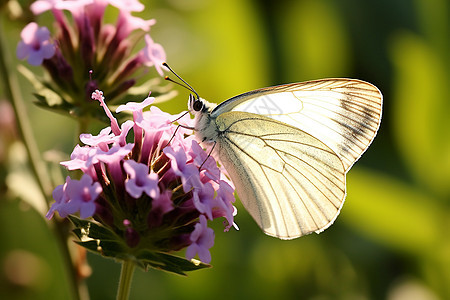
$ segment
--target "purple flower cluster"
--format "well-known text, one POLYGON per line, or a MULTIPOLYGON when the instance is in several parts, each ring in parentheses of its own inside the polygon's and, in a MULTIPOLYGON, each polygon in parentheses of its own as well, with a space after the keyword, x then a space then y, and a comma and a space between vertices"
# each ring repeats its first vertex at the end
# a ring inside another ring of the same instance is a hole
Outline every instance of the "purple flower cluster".
MULTIPOLYGON (((45 14, 48 10, 52 13, 55 20, 55 34, 51 35, 49 30, 45 27, 41 27, 35 22, 28 24, 21 33, 21 40, 17 47, 17 56, 21 59, 27 59, 31 65, 42 65, 51 77, 43 85, 62 98, 62 101, 68 103, 61 104, 61 108, 74 114, 78 113, 83 116, 92 108, 88 107, 92 102, 90 98, 91 93, 101 85, 104 92, 109 95, 109 103, 119 100, 118 97, 137 84, 137 79, 147 72, 149 67, 154 66, 158 73, 163 76, 162 62, 166 61, 166 55, 162 46, 154 42, 149 33, 151 27, 157 22, 153 19, 145 20, 132 14, 143 11, 144 5, 137 0, 120 1, 116 0, 38 0, 31 4, 30 9, 36 15, 45 14), (118 16, 114 24, 108 23, 104 20, 105 11, 109 5, 118 9, 118 16), (94 70, 94 79, 88 77, 90 70, 94 70), (137 47, 143 47, 136 51, 137 47)), ((147 91, 153 87, 145 86, 147 91)))
POLYGON ((225 231, 232 226, 235 213, 233 187, 220 170, 214 158, 208 155, 195 140, 189 127, 192 121, 188 115, 170 115, 153 106, 148 111, 143 112, 144 108, 153 102, 154 97, 148 97, 141 103, 130 102, 117 108, 117 112, 128 111, 133 114, 133 121, 129 120, 120 125, 104 103, 103 93, 97 90, 93 93, 92 98, 100 101, 112 124, 104 129, 96 136, 89 134, 81 134, 80 139, 86 146, 77 145, 71 155, 71 160, 60 163, 70 170, 80 169, 83 173, 80 180, 67 178, 65 183, 54 190, 53 196, 56 201, 52 206, 47 215, 50 220, 57 210, 62 218, 79 212, 81 218, 93 217, 97 222, 109 228, 122 238, 131 251, 143 248, 164 252, 176 251, 186 247, 186 258, 191 259, 197 254, 201 261, 208 263, 212 259, 209 250, 214 245, 214 231, 207 227, 207 221, 220 217, 225 217, 225 231), (133 131, 134 143, 128 143, 127 138, 129 131, 133 131), (185 127, 173 125, 174 120, 185 127))

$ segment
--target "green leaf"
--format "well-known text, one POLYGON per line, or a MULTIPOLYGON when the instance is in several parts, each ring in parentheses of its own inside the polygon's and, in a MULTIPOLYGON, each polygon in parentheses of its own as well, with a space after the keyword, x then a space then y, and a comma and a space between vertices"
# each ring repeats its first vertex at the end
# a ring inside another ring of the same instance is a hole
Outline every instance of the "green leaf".
POLYGON ((93 240, 87 241, 77 241, 76 243, 95 253, 105 257, 116 259, 128 259, 133 256, 128 253, 129 251, 128 247, 124 243, 120 241, 115 241, 93 240))
POLYGON ((67 216, 76 228, 73 231, 80 241, 76 243, 95 253, 108 257, 119 259, 124 259, 129 257, 130 250, 119 236, 107 228, 89 220, 85 220, 72 216, 67 216))
POLYGON ((197 270, 211 267, 211 265, 199 262, 193 262, 181 257, 165 253, 159 252, 154 252, 145 250, 140 252, 136 259, 142 262, 145 268, 150 267, 161 270, 186 276, 187 275, 185 272, 197 270))
POLYGON ((74 232, 78 237, 78 238, 82 239, 82 237, 88 237, 94 239, 106 240, 111 241, 117 240, 119 237, 113 232, 107 228, 96 223, 91 221, 78 218, 74 216, 69 215, 68 217, 75 227, 74 232))
POLYGON ((131 260, 140 267, 145 270, 152 268, 186 276, 186 272, 212 267, 208 264, 205 264, 194 260, 190 261, 184 258, 163 252, 155 251, 151 251, 147 249, 133 249, 128 247, 123 240, 123 239, 109 229, 89 220, 84 220, 74 216, 67 216, 76 228, 73 231, 79 239, 76 243, 92 252, 102 256, 119 260, 131 260))
POLYGON ((55 97, 54 100, 50 100, 50 97, 49 97, 44 94, 37 93, 33 93, 37 101, 35 104, 46 109, 47 109, 58 112, 59 113, 63 112, 63 113, 67 114, 67 112, 71 110, 74 106, 60 97, 55 97))

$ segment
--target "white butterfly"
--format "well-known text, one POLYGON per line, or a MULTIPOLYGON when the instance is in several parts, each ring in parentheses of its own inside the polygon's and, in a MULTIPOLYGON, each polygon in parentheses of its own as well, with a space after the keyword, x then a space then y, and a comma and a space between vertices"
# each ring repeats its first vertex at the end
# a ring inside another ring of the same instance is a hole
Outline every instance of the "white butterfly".
POLYGON ((189 110, 194 116, 194 127, 196 138, 206 146, 213 144, 214 148, 213 154, 227 170, 236 188, 237 193, 243 205, 266 234, 283 239, 293 239, 313 232, 320 233, 331 225, 339 214, 346 195, 346 181, 345 176, 349 169, 368 147, 375 136, 380 124, 382 107, 382 94, 373 84, 353 79, 325 79, 277 86, 251 91, 229 99, 218 105, 212 104, 199 97, 191 94, 188 103, 189 110))

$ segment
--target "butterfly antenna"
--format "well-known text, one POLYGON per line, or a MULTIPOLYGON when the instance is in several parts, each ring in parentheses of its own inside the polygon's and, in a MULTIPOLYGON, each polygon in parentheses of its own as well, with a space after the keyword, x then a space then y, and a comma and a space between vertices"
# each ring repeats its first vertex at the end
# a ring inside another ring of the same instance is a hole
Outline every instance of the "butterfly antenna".
POLYGON ((165 76, 164 79, 180 86, 188 90, 193 93, 195 93, 195 91, 189 87, 179 82, 175 81, 171 78, 169 76, 165 76))
POLYGON ((162 65, 166 67, 171 72, 180 80, 186 85, 184 85, 182 84, 173 80, 167 76, 166 75, 165 80, 167 80, 179 85, 189 90, 195 94, 198 100, 199 98, 199 96, 197 92, 182 78, 174 71, 171 69, 169 65, 165 62, 163 62, 162 65))

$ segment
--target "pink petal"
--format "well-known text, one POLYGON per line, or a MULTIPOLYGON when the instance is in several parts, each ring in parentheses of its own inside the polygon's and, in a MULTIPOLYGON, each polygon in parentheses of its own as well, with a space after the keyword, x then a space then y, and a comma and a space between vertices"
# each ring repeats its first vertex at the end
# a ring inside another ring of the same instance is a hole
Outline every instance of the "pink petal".
POLYGON ((31 22, 22 30, 20 35, 21 35, 22 40, 27 44, 28 44, 32 43, 35 38, 35 35, 38 29, 38 24, 34 22, 31 22))

